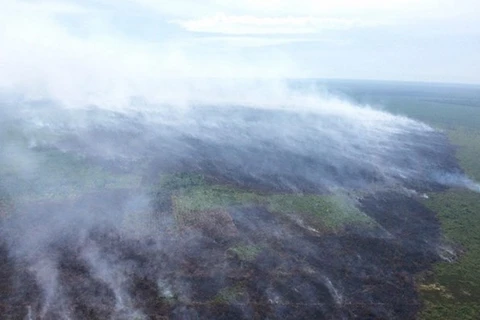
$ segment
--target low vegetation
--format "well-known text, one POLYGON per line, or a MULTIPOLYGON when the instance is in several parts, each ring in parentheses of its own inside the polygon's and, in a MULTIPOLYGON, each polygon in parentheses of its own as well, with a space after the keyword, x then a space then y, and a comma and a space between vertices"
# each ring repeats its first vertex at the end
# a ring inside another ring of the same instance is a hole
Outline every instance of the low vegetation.
POLYGON ((340 231, 347 225, 357 225, 362 224, 367 227, 374 224, 373 220, 359 210, 346 198, 336 195, 271 194, 260 194, 256 192, 245 190, 230 186, 208 184, 205 179, 196 175, 191 176, 184 174, 177 176, 172 176, 162 179, 161 188, 172 188, 172 199, 175 217, 178 221, 193 220, 196 216, 208 211, 225 209, 234 206, 261 206, 266 208, 271 212, 288 215, 293 215, 304 220, 305 224, 323 232, 340 231))
POLYGON ((480 267, 480 198, 477 193, 461 190, 451 190, 445 193, 433 194, 425 203, 437 213, 447 239, 460 246, 460 250, 464 252, 455 263, 444 262, 436 265, 433 273, 425 277, 424 282, 419 288, 425 303, 426 307, 422 315, 422 319, 480 319, 480 267), (432 288, 440 288, 443 290, 429 290, 432 288))
MULTIPOLYGON (((432 194, 425 203, 437 213, 442 225, 445 236, 450 241, 458 245, 463 253, 457 261, 453 263, 444 262, 435 266, 433 273, 425 277, 424 284, 444 288, 444 293, 437 291, 428 290, 420 285, 420 291, 425 304, 425 309, 421 315, 422 319, 430 320, 445 319, 480 319, 480 267, 480 197, 478 193, 464 190, 450 190, 443 193, 432 194)), ((461 165, 468 175, 480 181, 480 132, 469 129, 458 128, 449 132, 450 139, 459 147, 457 153, 461 165)))
POLYGON ((237 245, 228 249, 228 253, 233 255, 237 257, 239 260, 244 261, 250 262, 254 260, 259 255, 262 250, 262 247, 257 245, 237 245))
POLYGON ((273 212, 277 212, 287 214, 298 214, 306 220, 307 224, 312 226, 317 229, 322 230, 327 230, 340 231, 345 225, 362 225, 366 227, 376 224, 373 220, 358 209, 347 199, 337 195, 300 195, 291 194, 287 195, 273 195, 267 199, 268 209, 273 212))

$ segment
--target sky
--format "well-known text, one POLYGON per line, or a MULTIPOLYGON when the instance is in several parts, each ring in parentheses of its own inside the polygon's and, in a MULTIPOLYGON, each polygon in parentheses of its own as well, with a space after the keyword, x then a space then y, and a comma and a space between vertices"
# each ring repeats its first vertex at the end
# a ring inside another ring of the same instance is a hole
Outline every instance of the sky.
POLYGON ((3 0, 0 12, 0 89, 5 90, 23 90, 34 96, 48 92, 73 99, 100 91, 118 93, 126 90, 140 95, 146 91, 152 92, 159 79, 185 78, 314 78, 366 79, 480 84, 480 0, 363 0, 312 1, 308 0, 215 0, 81 0, 3 0))

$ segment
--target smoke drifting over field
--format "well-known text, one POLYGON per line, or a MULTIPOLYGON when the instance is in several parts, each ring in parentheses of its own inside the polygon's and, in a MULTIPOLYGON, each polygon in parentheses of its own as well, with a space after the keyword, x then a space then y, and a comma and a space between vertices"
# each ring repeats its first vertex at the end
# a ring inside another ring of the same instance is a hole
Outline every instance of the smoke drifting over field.
MULTIPOLYGON (((297 91, 278 85, 234 83, 227 85, 181 85, 180 90, 171 84, 166 91, 170 96, 150 104, 141 98, 132 99, 131 104, 123 107, 107 106, 93 106, 78 108, 67 108, 44 101, 32 105, 27 102, 16 102, 5 110, 7 115, 19 121, 22 133, 28 141, 28 149, 20 152, 42 148, 53 148, 79 156, 131 165, 138 161, 156 160, 159 167, 187 166, 183 169, 207 171, 240 182, 244 180, 292 191, 301 191, 305 188, 315 191, 354 187, 364 187, 373 184, 387 186, 411 184, 412 179, 415 183, 465 186, 474 185, 463 178, 455 161, 453 151, 443 134, 419 122, 372 109, 367 106, 356 106, 331 96, 297 91)), ((36 161, 27 156, 21 163, 36 161)), ((10 161, 19 162, 13 156, 10 161)))
POLYGON ((406 272, 417 272, 448 251, 439 244, 440 235, 432 212, 416 204, 410 194, 451 186, 478 189, 478 185, 463 175, 456 162, 453 149, 442 133, 416 121, 340 100, 328 94, 282 84, 207 81, 169 82, 156 97, 132 97, 127 104, 66 105, 60 100, 29 101, 21 97, 4 97, 0 134, 1 143, 2 233, 11 263, 12 273, 8 281, 7 317, 33 319, 154 319, 155 315, 180 319, 201 318, 299 318, 349 318, 370 313, 380 317, 393 317, 394 306, 412 301, 383 301, 380 307, 372 300, 380 291, 361 293, 355 290, 376 273, 398 285, 377 290, 408 290, 391 270, 398 268, 406 272), (309 199, 305 194, 331 197, 361 219, 371 221, 365 231, 351 224, 341 230, 321 230, 293 211, 282 217, 271 213, 285 209, 283 204, 274 210, 274 199, 291 196, 309 199), (381 255, 401 255, 405 261, 386 268, 385 273, 377 270, 381 255), (200 203, 208 192, 214 192, 213 202, 230 192, 235 200, 216 206, 200 203), (189 206, 196 215, 191 223, 181 209, 189 206), (162 181, 171 176, 181 176, 183 180, 168 184, 162 181), (410 239, 401 245, 397 241, 408 233, 410 239), (354 253, 334 260, 344 250, 354 253), (409 207, 402 218, 401 206, 409 207), (374 204, 388 195, 390 200, 374 204), (355 275, 343 276, 341 270, 355 275))

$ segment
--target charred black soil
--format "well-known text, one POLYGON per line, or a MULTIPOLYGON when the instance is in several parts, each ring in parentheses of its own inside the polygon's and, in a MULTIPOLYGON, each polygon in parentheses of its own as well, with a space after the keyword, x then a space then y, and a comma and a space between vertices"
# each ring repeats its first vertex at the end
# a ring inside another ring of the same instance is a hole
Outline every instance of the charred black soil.
MULTIPOLYGON (((364 232, 354 226, 348 227, 341 232, 315 232, 294 221, 291 217, 272 212, 261 206, 229 206, 220 216, 229 216, 230 226, 225 232, 225 218, 211 220, 209 225, 196 224, 180 227, 164 225, 149 237, 138 239, 125 237, 116 229, 93 229, 82 235, 80 231, 52 244, 47 253, 55 258, 37 257, 57 264, 58 276, 41 279, 37 271, 32 270, 32 262, 9 254, 5 246, 1 251, 1 268, 0 307, 5 319, 63 319, 66 315, 75 319, 266 319, 414 319, 421 306, 413 279, 416 274, 428 269, 437 261, 441 237, 439 226, 434 214, 413 197, 389 192, 371 195, 361 199, 361 210, 376 221, 377 225, 364 232), (54 281, 55 293, 49 296, 42 281, 54 281), (97 259, 98 265, 92 265, 92 259, 97 259), (107 270, 100 270, 102 262, 107 270), (110 279, 101 273, 110 274, 110 279)), ((124 210, 130 196, 128 191, 118 191, 114 194, 102 193, 84 196, 74 202, 36 203, 37 210, 51 210, 51 206, 79 207, 96 199, 115 199, 119 211, 124 210)), ((153 212, 154 220, 174 213, 170 210, 153 212)))

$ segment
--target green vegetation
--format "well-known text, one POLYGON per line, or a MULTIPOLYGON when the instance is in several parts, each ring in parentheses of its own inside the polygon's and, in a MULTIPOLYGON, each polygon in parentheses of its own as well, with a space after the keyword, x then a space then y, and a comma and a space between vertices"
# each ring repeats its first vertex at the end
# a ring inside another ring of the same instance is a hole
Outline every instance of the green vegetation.
MULTIPOLYGON (((457 154, 461 167, 466 171, 469 176, 477 181, 480 181, 480 123, 479 126, 479 130, 467 129, 461 127, 450 130, 447 132, 450 139, 458 148, 457 154)), ((477 114, 479 120, 480 118, 480 107, 477 114)))
POLYGON ((366 227, 376 224, 371 218, 358 209, 346 198, 336 195, 294 195, 288 194, 286 195, 273 195, 267 199, 268 205, 268 209, 273 212, 289 214, 295 213, 300 215, 306 220, 307 224, 318 230, 327 230, 340 231, 345 225, 363 225, 366 227))
POLYGON ((356 83, 340 81, 332 84, 333 92, 337 91, 342 95, 346 95, 348 99, 361 104, 366 104, 383 108, 395 114, 401 114, 427 123, 435 127, 440 127, 446 129, 455 129, 460 127, 477 130, 480 128, 480 87, 476 86, 429 84, 389 82, 360 82, 356 83))
POLYGON ((201 211, 225 208, 229 206, 259 204, 264 200, 264 197, 255 193, 232 188, 227 186, 209 185, 199 186, 195 186, 175 195, 174 200, 175 209, 181 212, 201 211))
POLYGON ((196 186, 202 186, 207 184, 203 175, 193 173, 183 172, 184 173, 172 174, 165 174, 160 177, 159 188, 164 189, 171 191, 177 190, 186 189, 196 186))
POLYGON ((480 222, 480 198, 478 193, 460 190, 452 190, 444 193, 434 194, 425 203, 439 215, 446 238, 462 246, 466 253, 453 263, 440 263, 435 266, 434 273, 425 279, 425 284, 420 286, 420 291, 427 305, 422 315, 422 319, 480 319, 480 222), (433 286, 443 290, 427 290, 433 286))
MULTIPOLYGON (((464 190, 451 190, 443 193, 433 194, 424 202, 437 213, 442 225, 443 230, 447 239, 463 247, 464 253, 455 263, 441 263, 435 266, 434 273, 425 279, 424 283, 444 288, 446 294, 442 294, 438 291, 426 290, 420 286, 420 291, 425 303, 425 309, 421 315, 422 319, 430 320, 443 319, 480 319, 480 197, 478 193, 464 190)), ((457 155, 462 168, 473 178, 480 181, 480 132, 469 129, 459 128, 448 132, 452 142, 459 146, 457 155)))
POLYGON ((202 212, 225 209, 232 206, 261 206, 267 208, 270 212, 301 217, 308 226, 322 232, 341 231, 344 226, 362 224, 366 227, 373 225, 374 221, 355 207, 348 199, 337 195, 313 195, 291 194, 260 194, 252 191, 239 189, 234 187, 221 185, 208 185, 203 178, 193 175, 183 174, 176 177, 161 178, 161 187, 169 187, 173 189, 172 199, 175 217, 180 224, 184 224, 189 221, 195 221, 202 212))
POLYGON ((242 261, 245 261, 250 262, 254 260, 262 250, 263 249, 259 246, 255 245, 238 245, 228 249, 228 253, 234 254, 237 257, 242 261))
POLYGON ((433 126, 448 129, 454 129, 460 127, 472 129, 478 128, 479 124, 478 116, 480 107, 466 104, 445 103, 440 101, 433 101, 411 100, 406 99, 405 101, 397 101, 389 107, 390 111, 405 114, 412 118, 420 120, 433 126))

